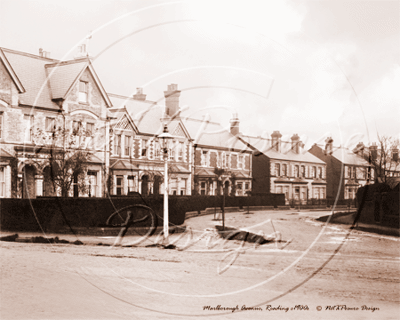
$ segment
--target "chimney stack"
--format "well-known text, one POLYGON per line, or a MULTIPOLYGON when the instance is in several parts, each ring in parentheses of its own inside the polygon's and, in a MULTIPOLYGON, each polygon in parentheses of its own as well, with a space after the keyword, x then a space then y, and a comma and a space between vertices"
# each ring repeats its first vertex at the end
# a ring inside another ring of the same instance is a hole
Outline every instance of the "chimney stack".
POLYGON ((39 56, 45 58, 50 58, 50 52, 45 51, 41 48, 39 48, 39 56))
POLYGON ((333 139, 331 137, 327 137, 327 139, 325 141, 326 145, 325 143, 325 154, 328 155, 332 155, 333 151, 333 139))
POLYGON ((147 95, 143 94, 143 89, 141 88, 137 88, 137 90, 136 94, 133 95, 133 97, 135 100, 144 101, 146 100, 146 96, 147 95))
POLYGON ((375 142, 374 141, 370 147, 369 146, 370 151, 371 161, 375 162, 377 158, 377 154, 378 148, 375 142))
POLYGON ((299 153, 300 137, 296 134, 295 134, 291 137, 292 143, 292 148, 293 152, 297 153, 297 154, 299 153))
POLYGON ((363 157, 364 155, 364 150, 365 146, 364 146, 363 142, 359 142, 356 147, 353 151, 353 152, 359 156, 363 157))
POLYGON ((272 149, 279 152, 280 150, 280 139, 282 136, 282 135, 279 131, 275 131, 271 134, 272 142, 272 149))
POLYGON ((178 85, 176 84, 169 84, 168 87, 167 91, 164 91, 165 100, 166 108, 166 115, 172 117, 173 115, 180 116, 176 113, 179 111, 179 98, 181 93, 182 92, 178 90, 178 85))
POLYGON ((239 134, 239 125, 240 121, 239 120, 238 115, 237 113, 233 113, 232 118, 230 121, 230 133, 235 136, 239 134))

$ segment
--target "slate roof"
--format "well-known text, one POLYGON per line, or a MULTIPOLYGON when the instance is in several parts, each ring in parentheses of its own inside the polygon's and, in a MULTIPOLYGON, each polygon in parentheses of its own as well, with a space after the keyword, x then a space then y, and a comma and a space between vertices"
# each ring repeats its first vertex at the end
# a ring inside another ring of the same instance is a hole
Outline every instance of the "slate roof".
POLYGON ((136 100, 132 98, 114 94, 108 93, 110 99, 114 107, 110 109, 111 111, 115 108, 125 108, 131 117, 138 129, 142 133, 153 134, 158 134, 162 132, 162 126, 161 119, 163 115, 164 108, 151 101, 146 101, 136 100))
POLYGON ((49 65, 46 65, 46 72, 49 77, 51 92, 53 99, 57 99, 64 98, 71 87, 81 73, 88 65, 88 59, 81 59, 74 61, 62 62, 49 65))
POLYGON ((12 68, 23 87, 24 91, 20 90, 19 99, 19 104, 37 107, 42 107, 52 109, 59 110, 58 105, 51 99, 56 99, 65 98, 72 86, 85 69, 88 67, 96 82, 104 99, 109 107, 111 107, 111 103, 99 79, 87 57, 79 59, 64 61, 42 57, 27 53, 1 48, 1 50, 12 68))
POLYGON ((0 60, 3 61, 3 65, 4 64, 7 71, 10 75, 20 94, 21 93, 25 92, 25 89, 19 79, 15 72, 4 53, 1 47, 0 50, 0 60))
POLYGON ((250 149, 242 142, 225 129, 218 123, 191 118, 182 118, 182 122, 183 122, 190 135, 194 140, 194 144, 205 146, 223 148, 228 148, 237 150, 242 151, 249 151, 250 149))
POLYGON ((282 142, 281 146, 282 152, 279 152, 271 148, 271 140, 269 139, 259 137, 245 136, 244 135, 240 137, 248 143, 253 147, 264 154, 268 157, 272 159, 292 161, 324 164, 326 163, 307 151, 301 151, 298 153, 294 152, 291 148, 291 142, 282 142))
POLYGON ((3 149, 1 147, 0 149, 0 159, 6 159, 13 158, 15 157, 3 149))
POLYGON ((89 163, 103 164, 104 163, 103 160, 102 160, 95 155, 90 155, 90 156, 88 160, 89 163))
POLYGON ((359 156, 349 149, 347 148, 341 147, 335 148, 334 146, 332 156, 343 163, 344 164, 358 166, 369 166, 369 163, 365 159, 360 156, 359 156))
POLYGON ((41 57, 34 55, 11 50, 2 47, 2 49, 6 57, 25 89, 25 92, 19 94, 19 98, 20 104, 38 107, 43 107, 55 109, 59 109, 56 103, 51 100, 51 95, 50 88, 46 81, 47 76, 45 70, 45 65, 51 63, 57 62, 57 60, 41 57))
POLYGON ((133 164, 126 160, 116 160, 110 167, 110 169, 119 170, 138 170, 138 166, 133 164))

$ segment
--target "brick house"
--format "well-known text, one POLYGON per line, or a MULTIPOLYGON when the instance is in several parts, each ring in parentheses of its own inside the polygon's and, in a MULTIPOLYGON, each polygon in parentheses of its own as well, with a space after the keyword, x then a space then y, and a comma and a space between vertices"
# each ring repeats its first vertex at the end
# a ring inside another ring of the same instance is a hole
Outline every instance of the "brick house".
POLYGON ((286 204, 298 203, 305 204, 311 199, 320 200, 326 198, 326 164, 322 161, 304 149, 299 137, 297 134, 293 135, 290 142, 281 140, 282 136, 279 131, 274 131, 271 136, 271 139, 265 138, 241 135, 240 139, 245 143, 253 150, 252 160, 253 176, 253 192, 258 193, 285 193, 286 204))
POLYGON ((192 140, 180 118, 172 118, 171 107, 174 102, 173 87, 169 86, 168 90, 164 92, 166 100, 165 108, 152 101, 146 100, 146 96, 141 89, 132 97, 126 97, 112 94, 108 94, 115 107, 110 109, 111 113, 115 115, 116 119, 112 124, 113 136, 110 160, 110 170, 113 181, 112 182, 111 194, 126 194, 130 191, 140 192, 142 194, 162 194, 164 190, 164 162, 158 135, 162 133, 163 126, 167 125, 169 133, 174 137, 170 142, 169 159, 169 193, 173 195, 190 195, 192 187, 192 140))
POLYGON ((84 129, 91 134, 79 138, 79 147, 85 146, 90 152, 87 182, 89 191, 85 196, 102 196, 104 192, 103 178, 104 172, 102 165, 104 161, 107 114, 107 109, 112 106, 108 97, 96 74, 89 58, 84 56, 77 59, 66 61, 60 61, 49 58, 47 53, 40 49, 39 55, 35 55, 2 48, 0 48, 0 136, 1 147, 0 177, 3 181, 2 197, 18 197, 29 198, 40 196, 56 195, 60 191, 55 189, 50 177, 50 169, 47 161, 52 140, 53 128, 60 127, 70 131, 72 135, 76 134, 74 130, 78 128, 84 129))
POLYGON ((191 140, 193 154, 191 157, 192 161, 192 194, 209 195, 217 195, 223 193, 234 196, 244 196, 252 187, 251 150, 236 137, 239 132, 239 120, 236 114, 232 117, 230 130, 224 129, 219 123, 198 119, 191 117, 181 117, 179 103, 180 92, 176 84, 171 84, 164 93, 166 100, 166 115, 176 121, 180 121, 191 140))
MULTIPOLYGON (((324 147, 314 144, 309 151, 312 154, 326 163, 327 167, 327 198, 334 200, 355 199, 356 193, 358 188, 365 185, 367 181, 369 164, 361 154, 357 154, 345 147, 333 147, 333 138, 326 138, 326 143, 324 147)), ((374 170, 371 168, 371 177, 374 178, 374 170)))
MULTIPOLYGON (((194 193, 202 195, 216 195, 224 193, 233 196, 245 196, 247 192, 252 190, 252 151, 242 142, 236 136, 238 128, 231 126, 230 131, 223 129, 221 125, 217 123, 208 121, 186 118, 184 122, 190 133, 195 137, 194 142, 194 193)), ((239 121, 235 114, 232 123, 238 125, 239 121)))

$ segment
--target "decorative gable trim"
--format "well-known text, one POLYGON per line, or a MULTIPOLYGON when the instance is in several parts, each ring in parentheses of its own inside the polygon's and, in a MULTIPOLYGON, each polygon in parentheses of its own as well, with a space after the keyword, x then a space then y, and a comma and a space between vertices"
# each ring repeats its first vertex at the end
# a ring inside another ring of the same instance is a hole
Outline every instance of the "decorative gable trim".
POLYGON ((137 129, 136 131, 135 128, 130 120, 127 116, 128 115, 124 115, 116 124, 114 127, 114 129, 126 130, 130 130, 136 133, 137 129))
POLYGON ((0 49, 0 59, 3 63, 6 69, 13 81, 17 88, 20 94, 25 92, 25 89, 22 84, 12 67, 1 48, 0 49))
POLYGON ((186 134, 181 124, 177 124, 179 125, 177 126, 172 134, 174 136, 181 137, 185 137, 186 139, 186 134))

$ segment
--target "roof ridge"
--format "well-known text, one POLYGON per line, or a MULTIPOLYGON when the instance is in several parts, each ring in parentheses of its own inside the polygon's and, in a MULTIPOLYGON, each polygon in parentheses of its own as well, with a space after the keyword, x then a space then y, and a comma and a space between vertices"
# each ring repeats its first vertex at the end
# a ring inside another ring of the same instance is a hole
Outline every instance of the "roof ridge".
POLYGON ((211 124, 214 124, 222 126, 220 123, 207 120, 201 119, 192 118, 183 116, 181 118, 185 120, 185 121, 187 120, 200 122, 204 122, 204 121, 211 124))
POLYGON ((59 61, 61 60, 51 58, 43 57, 29 53, 15 50, 2 47, 0 48, 5 52, 16 54, 28 57, 33 58, 40 60, 53 61, 59 61))
POLYGON ((149 103, 156 105, 157 105, 157 103, 156 101, 146 100, 137 100, 132 97, 127 96, 119 94, 118 94, 107 92, 108 95, 112 97, 121 98, 134 101, 138 101, 142 102, 149 103))
POLYGON ((45 64, 45 68, 59 67, 62 66, 73 64, 77 63, 88 62, 88 59, 84 58, 79 58, 81 59, 74 59, 63 61, 58 61, 54 63, 49 64, 45 64))

